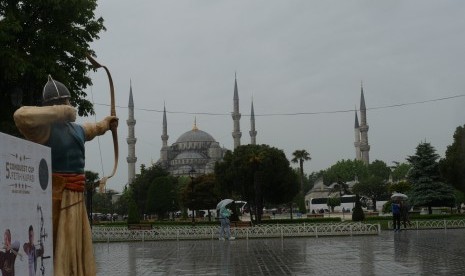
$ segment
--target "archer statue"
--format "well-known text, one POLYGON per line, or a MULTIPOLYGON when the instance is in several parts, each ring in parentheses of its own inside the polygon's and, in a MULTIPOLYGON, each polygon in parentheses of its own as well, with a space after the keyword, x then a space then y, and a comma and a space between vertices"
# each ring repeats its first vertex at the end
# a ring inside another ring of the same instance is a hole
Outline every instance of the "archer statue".
POLYGON ((43 106, 39 107, 33 106, 25 106, 18 109, 14 115, 15 125, 28 140, 51 147, 52 169, 52 206, 53 228, 54 264, 54 275, 64 275, 89 276, 96 275, 96 269, 93 251, 91 230, 87 215, 84 198, 85 182, 85 150, 84 143, 91 140, 95 137, 103 134, 110 129, 116 133, 116 128, 118 124, 118 118, 113 114, 96 123, 85 123, 81 125, 76 123, 76 109, 70 105, 70 93, 65 85, 49 76, 48 81, 43 89, 43 106))

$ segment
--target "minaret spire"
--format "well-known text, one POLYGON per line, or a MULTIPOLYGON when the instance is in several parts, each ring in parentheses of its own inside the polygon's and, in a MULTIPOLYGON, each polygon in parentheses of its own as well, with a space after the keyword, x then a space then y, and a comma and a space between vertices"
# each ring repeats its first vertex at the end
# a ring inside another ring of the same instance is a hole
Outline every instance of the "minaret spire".
POLYGON ((192 131, 193 129, 193 131, 197 131, 198 130, 196 120, 196 115, 194 118, 194 123, 192 131))
POLYGON ((256 139, 257 131, 255 129, 255 121, 254 110, 253 99, 252 97, 251 110, 251 118, 250 116, 251 129, 249 133, 251 137, 251 143, 252 145, 256 145, 256 139))
POLYGON ((132 183, 135 177, 135 164, 137 160, 135 153, 135 145, 137 140, 135 137, 135 129, 136 121, 134 118, 134 105, 132 89, 132 80, 130 80, 130 92, 128 106, 128 118, 127 122, 128 128, 128 136, 127 140, 128 148, 128 155, 127 159, 128 165, 128 184, 132 183))
POLYGON ((239 112, 239 100, 237 84, 237 77, 235 72, 235 83, 234 87, 233 106, 233 111, 232 115, 233 121, 234 126, 232 134, 234 142, 234 149, 241 145, 240 140, 242 134, 240 131, 240 121, 241 115, 239 112))

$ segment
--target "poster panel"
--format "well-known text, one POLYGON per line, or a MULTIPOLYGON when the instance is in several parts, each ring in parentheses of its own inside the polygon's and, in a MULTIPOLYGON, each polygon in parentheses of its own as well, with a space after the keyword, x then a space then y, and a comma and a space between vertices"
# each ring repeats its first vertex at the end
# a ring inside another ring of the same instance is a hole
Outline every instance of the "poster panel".
POLYGON ((52 221, 52 193, 51 170, 51 152, 50 148, 5 134, 0 132, 0 231, 1 235, 0 264, 0 270, 3 275, 53 275, 53 244, 52 221))

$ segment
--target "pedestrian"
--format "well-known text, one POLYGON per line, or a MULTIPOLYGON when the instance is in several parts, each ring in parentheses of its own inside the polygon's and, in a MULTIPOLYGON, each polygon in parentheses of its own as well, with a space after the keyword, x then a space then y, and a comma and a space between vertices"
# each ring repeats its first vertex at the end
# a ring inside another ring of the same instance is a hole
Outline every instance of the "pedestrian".
POLYGON ((229 218, 233 212, 225 207, 221 207, 220 210, 220 215, 219 219, 221 224, 220 227, 219 236, 219 240, 225 240, 225 235, 227 240, 234 240, 235 238, 236 237, 231 237, 230 226, 230 220, 229 218))
POLYGON ((405 228, 407 228, 407 223, 410 227, 412 224, 409 218, 409 213, 410 207, 407 201, 401 201, 400 204, 400 206, 401 220, 404 227, 405 228))
POLYGON ((392 212, 393 216, 393 228, 395 232, 399 232, 400 230, 400 223, 401 215, 400 206, 399 202, 395 201, 393 201, 391 205, 392 212))
POLYGON ((52 205, 54 260, 54 275, 60 276, 64 275, 85 276, 96 275, 96 269, 92 241, 92 236, 85 205, 84 193, 85 187, 85 148, 84 143, 91 140, 98 135, 102 135, 112 127, 117 127, 118 118, 110 115, 100 122, 80 124, 75 123, 77 110, 70 104, 71 94, 64 84, 53 79, 50 75, 48 81, 43 90, 43 106, 25 106, 18 109, 13 116, 19 130, 28 140, 51 147, 52 169, 52 205))

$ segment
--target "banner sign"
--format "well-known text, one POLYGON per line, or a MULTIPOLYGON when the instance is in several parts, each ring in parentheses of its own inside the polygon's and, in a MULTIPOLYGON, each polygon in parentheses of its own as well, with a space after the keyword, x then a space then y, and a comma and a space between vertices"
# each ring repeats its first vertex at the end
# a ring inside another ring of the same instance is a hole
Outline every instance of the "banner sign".
POLYGON ((3 275, 53 275, 53 245, 52 222, 52 190, 51 167, 51 152, 50 148, 5 134, 0 132, 0 231, 1 235, 0 262, 0 270, 3 275))

